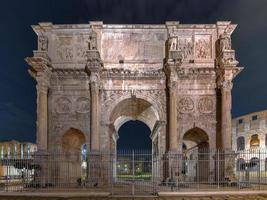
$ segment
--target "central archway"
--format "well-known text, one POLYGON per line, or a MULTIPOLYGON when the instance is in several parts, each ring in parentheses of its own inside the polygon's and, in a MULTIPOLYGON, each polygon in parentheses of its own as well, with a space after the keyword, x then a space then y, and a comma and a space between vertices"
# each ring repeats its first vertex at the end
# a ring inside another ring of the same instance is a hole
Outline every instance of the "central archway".
POLYGON ((150 137, 151 133, 151 131, 149 127, 143 122, 138 120, 130 120, 126 122, 119 128, 118 133, 117 147, 117 151, 124 150, 133 150, 137 151, 138 150, 142 150, 151 151, 152 147, 152 141, 150 137))
MULTIPOLYGON (((112 111, 110 115, 110 120, 114 127, 113 138, 111 146, 111 151, 116 152, 117 150, 117 143, 120 136, 119 133, 120 128, 124 129, 123 125, 127 127, 127 122, 131 124, 129 125, 134 125, 135 122, 140 123, 139 128, 143 126, 148 128, 143 128, 139 130, 146 133, 149 128, 150 133, 151 133, 156 123, 159 119, 159 116, 157 111, 152 104, 147 100, 141 98, 137 98, 134 96, 130 97, 132 98, 127 98, 122 100, 118 103, 116 105, 112 111)), ((125 132, 122 137, 128 137, 130 140, 131 135, 129 135, 126 130, 126 134, 125 132)), ((136 140, 130 142, 138 141, 138 137, 139 138, 144 135, 137 135, 136 140)), ((150 149, 152 148, 150 145, 150 149)), ((138 125, 137 128, 138 130, 138 125)))
POLYGON ((150 102, 144 99, 133 96, 130 98, 124 99, 117 104, 112 111, 110 117, 110 121, 112 122, 114 129, 113 135, 113 139, 111 147, 113 147, 112 151, 116 154, 116 164, 114 174, 115 177, 119 179, 126 179, 134 174, 136 179, 151 179, 152 175, 152 140, 150 137, 153 129, 159 119, 159 116, 157 111, 150 102), (121 150, 126 149, 125 152, 121 150))

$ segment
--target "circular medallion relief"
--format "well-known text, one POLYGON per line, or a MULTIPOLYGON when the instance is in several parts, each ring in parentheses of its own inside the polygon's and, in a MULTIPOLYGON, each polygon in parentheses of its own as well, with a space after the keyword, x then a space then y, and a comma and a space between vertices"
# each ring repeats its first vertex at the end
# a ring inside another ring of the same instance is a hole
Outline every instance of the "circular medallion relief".
POLYGON ((198 103, 198 108, 200 113, 208 114, 209 113, 213 112, 214 108, 214 104, 212 99, 208 97, 204 97, 200 99, 198 103))
POLYGON ((55 109, 57 113, 67 113, 71 112, 71 102, 68 98, 64 97, 61 97, 57 99, 55 105, 56 105, 55 109))
POLYGON ((191 113, 194 109, 194 104, 193 100, 189 97, 185 97, 183 98, 179 101, 179 105, 178 106, 179 112, 184 113, 191 113))
POLYGON ((76 105, 76 112, 81 113, 88 113, 90 110, 90 102, 88 98, 82 97, 78 99, 77 98, 76 105))

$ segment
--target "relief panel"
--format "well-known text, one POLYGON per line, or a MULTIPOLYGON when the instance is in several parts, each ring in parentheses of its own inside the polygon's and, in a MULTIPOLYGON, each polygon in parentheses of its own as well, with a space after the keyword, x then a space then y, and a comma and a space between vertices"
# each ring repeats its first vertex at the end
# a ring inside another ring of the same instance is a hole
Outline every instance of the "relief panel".
POLYGON ((184 59, 192 59, 194 56, 194 51, 193 40, 192 36, 178 36, 178 50, 181 51, 184 59))
POLYGON ((132 32, 123 30, 123 31, 116 32, 112 31, 112 32, 107 31, 102 34, 101 51, 102 55, 101 56, 105 63, 106 62, 115 63, 119 63, 120 60, 129 61, 133 60, 137 61, 141 61, 145 60, 149 61, 153 60, 157 60, 158 62, 162 62, 164 55, 164 46, 165 44, 164 33, 156 33, 145 31, 140 31, 132 32), (116 51, 113 50, 116 49, 116 51))
POLYGON ((211 35, 195 35, 195 48, 194 50, 195 54, 195 58, 198 59, 210 59, 212 56, 212 50, 211 35))

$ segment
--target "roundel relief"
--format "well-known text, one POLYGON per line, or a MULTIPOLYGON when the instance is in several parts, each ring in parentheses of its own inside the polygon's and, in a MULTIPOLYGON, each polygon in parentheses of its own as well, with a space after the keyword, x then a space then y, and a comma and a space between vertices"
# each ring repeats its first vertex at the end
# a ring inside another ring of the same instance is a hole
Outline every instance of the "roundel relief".
POLYGON ((203 114, 210 113, 214 110, 214 106, 213 101, 212 99, 208 97, 203 97, 205 98, 201 98, 198 103, 198 108, 200 113, 205 113, 203 114))
POLYGON ((55 109, 57 113, 67 113, 71 112, 71 102, 68 98, 64 97, 60 97, 60 98, 56 100, 55 107, 56 105, 55 109))
POLYGON ((83 113, 88 113, 90 110, 90 102, 88 98, 79 98, 76 103, 76 112, 83 113))
POLYGON ((179 102, 179 105, 178 106, 179 112, 184 113, 191 113, 194 109, 194 103, 192 99, 188 97, 186 97, 182 98, 179 102))

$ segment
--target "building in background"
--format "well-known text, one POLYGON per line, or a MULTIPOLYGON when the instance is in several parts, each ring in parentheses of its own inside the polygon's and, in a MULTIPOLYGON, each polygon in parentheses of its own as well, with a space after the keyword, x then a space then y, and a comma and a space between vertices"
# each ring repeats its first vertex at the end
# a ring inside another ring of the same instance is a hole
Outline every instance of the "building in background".
POLYGON ((241 155, 239 156, 237 164, 237 170, 241 170, 242 166, 246 166, 250 167, 252 171, 267 170, 267 109, 262 111, 256 112, 245 115, 232 119, 232 146, 234 151, 240 152, 241 155))
POLYGON ((37 145, 33 143, 29 142, 21 142, 14 140, 10 140, 12 141, 0 141, 0 161, 1 159, 0 166, 0 177, 13 176, 18 176, 22 173, 21 172, 22 169, 17 168, 15 164, 16 163, 20 160, 30 159, 32 154, 37 151, 37 145), (14 163, 14 165, 11 164, 14 163))

